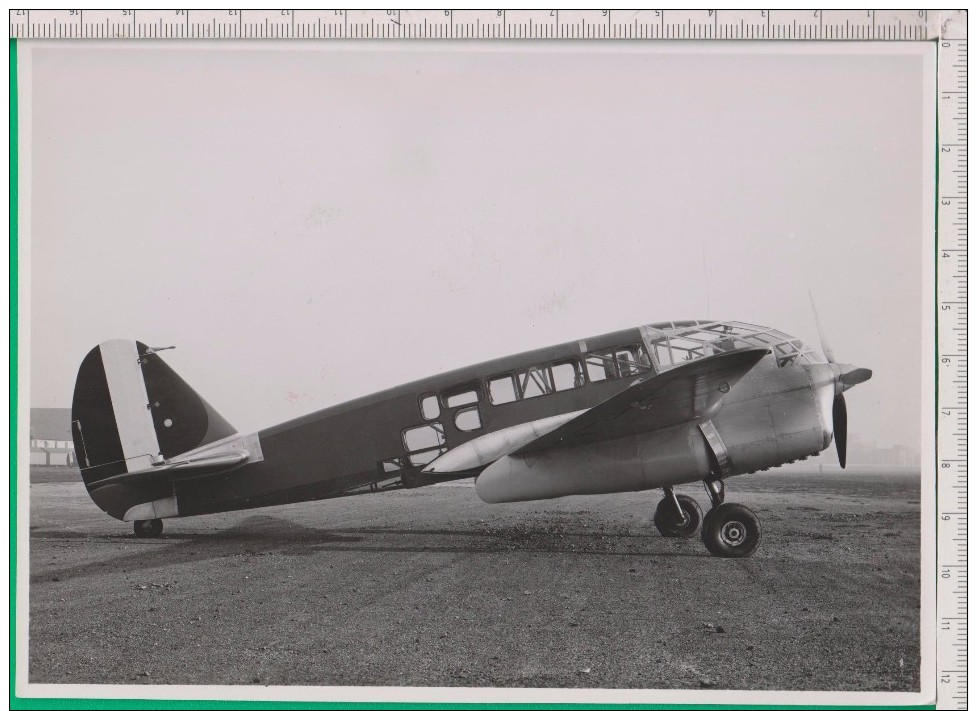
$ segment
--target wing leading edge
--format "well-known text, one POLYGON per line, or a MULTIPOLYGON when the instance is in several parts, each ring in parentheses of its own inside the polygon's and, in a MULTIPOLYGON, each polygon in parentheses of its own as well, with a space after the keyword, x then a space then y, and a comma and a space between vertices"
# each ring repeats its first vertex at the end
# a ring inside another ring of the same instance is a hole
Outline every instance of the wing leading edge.
POLYGON ((568 447, 661 429, 688 421, 711 418, 720 407, 723 396, 770 351, 764 348, 750 348, 724 353, 694 361, 641 381, 547 433, 510 452, 517 456, 559 447, 568 447))

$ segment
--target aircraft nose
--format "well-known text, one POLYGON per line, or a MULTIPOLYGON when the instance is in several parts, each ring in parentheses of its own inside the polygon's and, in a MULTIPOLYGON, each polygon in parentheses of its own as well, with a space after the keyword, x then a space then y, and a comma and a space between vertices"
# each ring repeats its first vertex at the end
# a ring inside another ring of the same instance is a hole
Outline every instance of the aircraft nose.
POLYGON ((838 394, 843 392, 870 379, 873 374, 872 370, 865 368, 857 367, 850 365, 840 365, 840 371, 838 375, 838 394))

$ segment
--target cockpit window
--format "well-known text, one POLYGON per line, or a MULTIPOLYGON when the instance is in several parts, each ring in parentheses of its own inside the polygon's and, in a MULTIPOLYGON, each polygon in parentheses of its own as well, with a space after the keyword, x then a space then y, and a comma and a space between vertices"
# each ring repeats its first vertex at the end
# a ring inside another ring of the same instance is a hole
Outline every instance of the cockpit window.
POLYGON ((823 357, 800 340, 774 329, 737 322, 684 321, 653 324, 641 327, 642 335, 657 371, 661 372, 694 360, 737 349, 762 347, 770 349, 775 356, 780 368, 800 361, 811 363, 824 362, 823 357))
POLYGON ((643 346, 637 344, 609 350, 594 351, 587 354, 585 360, 588 376, 591 382, 599 382, 605 380, 630 377, 651 372, 651 362, 643 346))

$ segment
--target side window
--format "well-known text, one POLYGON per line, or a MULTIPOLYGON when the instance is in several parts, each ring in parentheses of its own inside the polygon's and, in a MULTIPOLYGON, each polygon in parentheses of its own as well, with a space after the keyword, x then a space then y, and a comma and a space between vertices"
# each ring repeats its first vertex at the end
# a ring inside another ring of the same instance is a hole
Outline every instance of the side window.
POLYGON ((489 393, 492 404, 503 404, 515 401, 517 398, 517 394, 514 380, 512 375, 506 375, 491 379, 489 382, 489 393))
POLYGON ((410 452, 415 452, 422 450, 439 447, 445 443, 445 439, 443 430, 437 423, 410 428, 404 431, 403 438, 406 449, 410 452))
POLYGON ((691 361, 705 356, 705 344, 698 340, 679 336, 670 336, 668 339, 668 344, 671 354, 673 363, 678 363, 691 361))
POLYGON ((595 352, 587 355, 585 360, 587 368, 587 374, 590 382, 598 382, 616 378, 616 374, 610 352, 595 352))
POLYGON ((660 341, 656 341, 653 345, 654 354, 657 362, 660 368, 665 368, 670 367, 673 363, 672 353, 668 345, 667 340, 663 337, 660 341))
POLYGON ((468 404, 477 403, 479 400, 479 383, 471 383, 446 391, 442 393, 442 400, 445 406, 449 408, 454 408, 468 404))
POLYGON ((409 455, 409 459, 411 464, 415 466, 423 466, 428 464, 446 451, 445 446, 437 449, 427 450, 409 455))
POLYGON ((778 367, 782 367, 795 361, 801 353, 801 349, 798 347, 799 341, 791 341, 779 344, 774 347, 777 358, 778 367))
POLYGON ((438 401, 437 396, 433 394, 423 395, 420 401, 420 408, 422 416, 425 420, 435 420, 440 414, 440 407, 438 401))
MULTIPOLYGON (((598 382, 603 380, 635 376, 652 371, 651 362, 642 346, 634 345, 609 351, 600 351, 589 353, 586 357, 587 374, 591 382, 598 382)), ((665 359, 670 363, 669 352, 666 344, 663 350, 656 353, 660 363, 665 359)))
POLYGON ((579 365, 577 361, 569 361, 567 362, 555 363, 551 367, 553 385, 555 391, 561 391, 580 387, 583 383, 582 375, 579 365))
POLYGON ((632 355, 636 370, 636 374, 643 374, 653 371, 652 363, 643 345, 638 345, 630 348, 632 355))
POLYGON ((534 366, 525 371, 520 372, 517 376, 522 399, 528 399, 553 392, 551 376, 548 366, 534 366))
POLYGON ((482 425, 477 406, 475 407, 469 407, 458 411, 455 416, 455 424, 458 429, 462 431, 471 431, 480 429, 482 425))
POLYGON ((634 354, 628 350, 620 350, 615 353, 615 359, 620 377, 629 377, 637 373, 637 369, 634 358, 634 354))
MULTIPOLYGON (((573 359, 535 366, 510 374, 494 376, 488 380, 488 390, 491 402, 496 405, 527 399, 562 391, 581 387, 585 384, 584 371, 580 361, 573 359)), ((603 361, 597 359, 603 369, 603 361)), ((611 369, 614 362, 609 360, 611 369)), ((590 367, 589 358, 586 364, 590 367)))
POLYGON ((395 473, 400 471, 406 467, 405 458, 401 457, 381 461, 378 463, 382 473, 395 473))

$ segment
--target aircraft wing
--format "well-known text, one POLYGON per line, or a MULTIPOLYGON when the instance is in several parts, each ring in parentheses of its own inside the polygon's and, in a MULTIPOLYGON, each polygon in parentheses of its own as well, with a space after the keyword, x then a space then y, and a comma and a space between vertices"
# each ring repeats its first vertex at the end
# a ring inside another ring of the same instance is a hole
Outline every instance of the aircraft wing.
POLYGON ((708 419, 718 410, 723 396, 770 351, 765 348, 749 348, 728 352, 697 360, 635 383, 627 389, 548 432, 509 452, 513 455, 523 455, 554 448, 578 445, 661 429, 695 419, 708 419))
POLYGON ((445 474, 477 471, 507 455, 524 455, 549 449, 596 442, 664 428, 684 422, 712 417, 720 406, 722 397, 769 352, 767 348, 748 348, 724 353, 693 361, 635 383, 623 391, 590 409, 547 418, 484 435, 450 450, 424 468, 426 474, 445 474))

